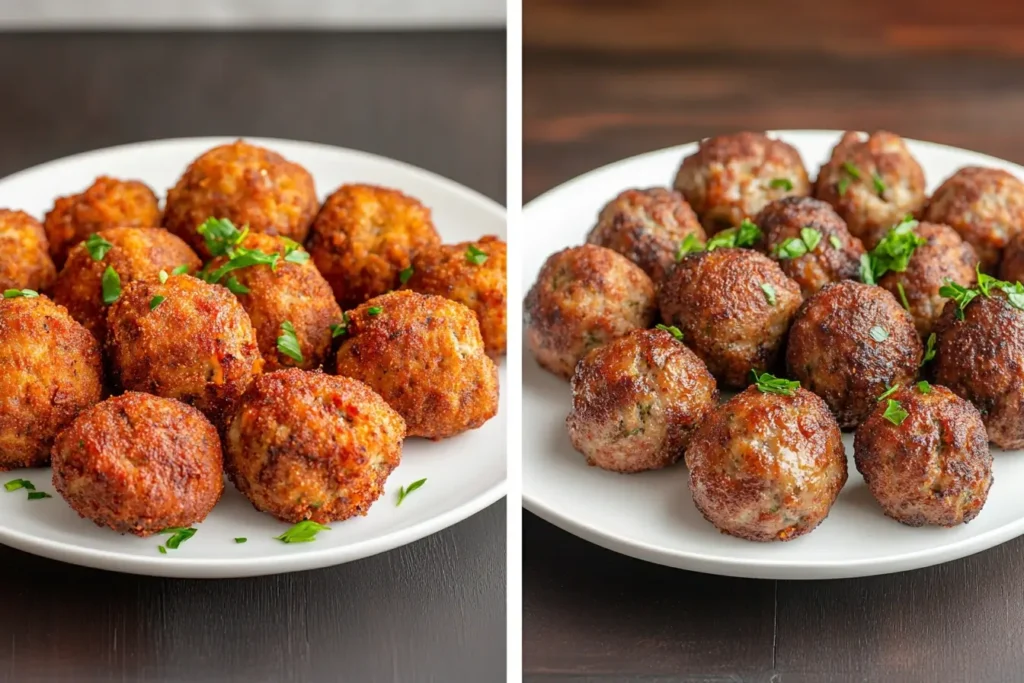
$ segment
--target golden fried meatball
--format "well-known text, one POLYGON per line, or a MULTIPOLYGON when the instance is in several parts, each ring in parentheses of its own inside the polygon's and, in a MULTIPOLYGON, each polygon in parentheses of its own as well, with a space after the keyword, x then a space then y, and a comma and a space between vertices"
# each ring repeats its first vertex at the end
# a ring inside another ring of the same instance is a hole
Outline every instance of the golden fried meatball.
MULTIPOLYGON (((268 254, 278 253, 282 256, 275 267, 260 265, 233 270, 223 278, 222 283, 232 277, 248 292, 238 289, 236 296, 247 313, 256 332, 260 352, 265 362, 265 370, 270 371, 284 367, 317 368, 321 366, 331 350, 332 342, 331 325, 341 322, 342 313, 329 286, 303 250, 296 249, 288 259, 284 258, 290 247, 284 238, 251 232, 241 244, 244 248, 258 250, 268 254), (283 322, 291 322, 301 352, 302 362, 279 351, 277 340, 282 334, 283 322)), ((207 272, 213 273, 230 259, 225 256, 214 259, 207 267, 207 272)))
POLYGON ((404 420, 381 397, 357 380, 292 368, 258 376, 243 396, 226 431, 225 460, 230 479, 257 509, 291 524, 308 518, 323 524, 365 514, 382 493, 387 478, 400 461, 402 444, 406 431, 404 420))
POLYGON ((49 288, 56 277, 55 266, 49 254, 49 244, 42 224, 24 212, 5 209, 0 209, 0 292, 7 289, 30 289, 38 292, 49 288))
POLYGON ((878 397, 892 386, 909 384, 915 379, 923 354, 923 348, 909 313, 885 289, 848 280, 829 285, 805 302, 798 312, 790 330, 786 358, 789 374, 806 388, 824 399, 843 429, 854 427, 863 421, 875 406, 878 397))
POLYGON ((45 216, 44 225, 48 237, 50 252, 58 269, 62 268, 71 249, 90 235, 113 227, 152 227, 160 224, 161 216, 158 200, 152 189, 141 181, 133 180, 120 180, 102 175, 82 193, 58 198, 50 212, 45 216))
POLYGON ((971 244, 981 260, 983 271, 992 273, 997 271, 1003 248, 1024 229, 1024 183, 1013 175, 1003 170, 978 167, 966 167, 959 170, 943 182, 934 193, 922 213, 924 220, 949 225, 967 242, 971 244))
POLYGON ((244 309, 226 288, 210 284, 189 275, 173 275, 164 283, 138 281, 128 284, 108 312, 106 348, 114 371, 123 389, 130 391, 141 391, 182 401, 199 408, 219 429, 253 378, 261 372, 263 364, 254 330, 244 309))
POLYGON ((740 389, 749 383, 752 370, 764 371, 773 367, 779 355, 791 322, 802 301, 799 286, 784 275, 777 263, 760 253, 745 249, 724 248, 686 255, 664 282, 658 295, 662 319, 682 331, 684 341, 704 362, 721 385, 740 389))
POLYGON ((695 213, 680 192, 658 187, 646 189, 632 189, 624 191, 604 206, 599 215, 597 223, 588 235, 587 242, 611 249, 625 256, 638 265, 658 284, 665 275, 675 265, 677 249, 689 234, 702 242, 707 238, 695 213))
POLYGON ((984 425, 976 408, 944 387, 936 385, 926 386, 924 393, 920 388, 904 387, 880 402, 855 433, 855 462, 869 489, 887 516, 910 526, 934 525, 950 527, 969 522, 982 510, 992 482, 992 458, 984 425), (896 425, 886 414, 899 421, 899 414, 891 412, 889 400, 897 402, 899 408, 908 414, 896 425))
POLYGON ((487 353, 493 358, 503 356, 506 350, 507 304, 506 243, 494 236, 486 236, 474 242, 430 246, 417 253, 412 260, 412 273, 404 287, 420 293, 443 296, 466 306, 476 314, 487 353))
POLYGON ((371 298, 398 288, 400 284, 400 273, 410 265, 412 258, 419 250, 440 244, 441 240, 432 222, 430 210, 417 200, 396 190, 370 185, 343 185, 328 197, 313 223, 308 248, 317 267, 331 285, 341 306, 346 309, 356 306, 371 298))
POLYGON ((399 291, 376 297, 348 313, 347 332, 337 354, 336 374, 362 381, 379 394, 406 422, 409 436, 420 436, 437 440, 479 427, 496 414, 498 407, 498 371, 492 360, 486 355, 477 320, 471 311, 461 304, 441 297, 406 291, 399 291))
POLYGON ((719 393, 714 379, 700 359, 669 332, 657 330, 636 330, 592 351, 577 365, 572 381, 573 408, 566 422, 573 447, 586 456, 588 463, 608 470, 627 473, 668 467, 680 459, 693 431, 718 404, 719 393))
POLYGON ((1000 263, 998 278, 1013 283, 1020 282, 1024 282, 1024 231, 1016 234, 1008 243, 1004 251, 1000 263))
POLYGON ((692 436, 685 458, 690 471, 689 483, 695 505, 707 520, 725 533, 751 541, 787 541, 810 532, 824 520, 847 479, 847 463, 839 427, 823 401, 811 392, 797 388, 788 395, 762 392, 752 385, 712 412, 692 436))
POLYGON ((210 217, 228 219, 240 227, 247 226, 253 232, 284 236, 298 242, 304 242, 318 207, 318 202, 313 178, 305 168, 270 150, 238 140, 233 143, 212 148, 193 161, 174 187, 168 191, 163 221, 166 228, 183 239, 205 259, 211 256, 197 228, 210 217))
POLYGON ((170 273, 184 265, 190 273, 197 271, 201 265, 199 258, 185 242, 162 228, 146 228, 124 227, 107 229, 94 234, 111 246, 106 247, 98 240, 81 242, 69 252, 67 261, 51 291, 55 302, 66 307, 71 315, 95 336, 102 345, 106 338, 107 312, 110 305, 104 302, 103 275, 110 267, 117 275, 122 288, 134 281, 158 281, 160 270, 170 273))
POLYGON ((866 137, 856 132, 846 132, 832 151, 830 159, 820 170, 815 186, 814 196, 831 204, 846 223, 850 233, 861 240, 867 248, 873 248, 889 228, 898 223, 907 215, 916 213, 925 204, 925 174, 900 136, 886 131, 876 131, 866 137))
POLYGON ((939 294, 939 289, 949 281, 968 287, 974 286, 976 277, 977 256, 969 243, 963 241, 950 226, 931 223, 920 223, 912 230, 918 237, 928 241, 924 244, 916 247, 904 272, 889 271, 879 279, 878 285, 888 290, 899 301, 906 304, 920 336, 926 340, 941 315, 947 299, 939 294))
POLYGON ((704 139, 697 151, 683 160, 674 181, 674 188, 681 192, 700 217, 705 230, 711 235, 723 229, 739 225, 745 219, 752 219, 768 202, 788 196, 805 196, 810 194, 811 187, 805 167, 798 151, 792 146, 780 140, 771 139, 762 133, 742 132, 704 139))
POLYGON ((784 274, 796 282, 805 298, 814 294, 829 283, 858 277, 861 257, 865 252, 860 240, 850 235, 845 223, 827 203, 808 197, 788 197, 768 203, 754 219, 762 231, 762 237, 755 247, 778 262, 784 274))

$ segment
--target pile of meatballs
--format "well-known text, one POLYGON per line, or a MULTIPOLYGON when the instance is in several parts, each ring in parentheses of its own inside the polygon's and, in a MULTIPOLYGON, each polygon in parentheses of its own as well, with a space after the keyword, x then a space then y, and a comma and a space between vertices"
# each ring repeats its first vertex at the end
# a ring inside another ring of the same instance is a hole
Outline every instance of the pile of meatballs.
POLYGON ((584 244, 549 256, 525 301, 526 344, 542 368, 571 381, 573 400, 566 426, 573 446, 593 465, 623 474, 663 468, 684 459, 694 502, 705 518, 725 533, 753 541, 789 540, 812 531, 826 516, 848 478, 841 430, 854 430, 854 463, 885 514, 907 525, 955 526, 972 520, 984 506, 992 481, 990 442, 1003 449, 1024 448, 1024 285, 1024 183, 1002 169, 971 167, 959 169, 928 198, 924 172, 899 135, 845 132, 812 182, 796 148, 752 131, 709 138, 681 163, 671 188, 627 189, 605 205, 584 244), (739 391, 720 405, 719 390, 739 391))
POLYGON ((447 438, 480 426, 498 412, 498 373, 495 363, 505 353, 506 245, 494 236, 462 244, 443 244, 426 206, 397 190, 357 183, 340 186, 320 205, 310 172, 273 151, 241 141, 209 149, 191 163, 167 196, 163 210, 153 190, 139 181, 101 177, 81 193, 59 198, 42 222, 19 210, 0 212, 0 470, 51 465, 55 489, 79 515, 118 532, 146 536, 202 521, 222 496, 225 474, 256 508, 286 522, 331 522, 366 514, 399 461, 405 437, 447 438))

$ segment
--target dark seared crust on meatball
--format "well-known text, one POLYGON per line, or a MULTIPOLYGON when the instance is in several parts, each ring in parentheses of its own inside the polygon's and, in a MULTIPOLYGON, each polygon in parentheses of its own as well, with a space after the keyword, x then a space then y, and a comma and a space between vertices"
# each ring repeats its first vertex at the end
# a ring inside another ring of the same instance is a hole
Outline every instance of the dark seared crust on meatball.
POLYGON ((863 421, 875 406, 879 395, 896 384, 905 386, 915 379, 923 354, 923 348, 909 313, 885 289, 847 280, 829 285, 805 302, 798 312, 790 330, 786 358, 789 374, 806 388, 824 399, 842 428, 853 428, 863 421), (886 336, 879 342, 871 334, 877 326, 886 336))
POLYGON ((44 466, 49 460, 51 446, 56 435, 81 412, 101 400, 103 389, 102 359, 100 346, 88 331, 72 319, 65 309, 43 296, 33 298, 0 298, 0 437, 0 471, 22 467, 44 466))
POLYGON ((163 223, 166 228, 183 239, 205 259, 211 256, 197 228, 210 217, 229 219, 239 227, 248 226, 252 232, 284 236, 301 243, 305 240, 312 220, 319 206, 313 178, 305 168, 270 150, 238 140, 233 143, 215 147, 202 154, 191 163, 175 186, 168 191, 163 223))
POLYGON ((49 253, 49 246, 45 231, 41 223, 23 211, 0 209, 0 292, 7 289, 30 289, 38 292, 48 289, 56 277, 56 269, 49 253))
POLYGON ((910 526, 936 525, 950 527, 969 522, 979 513, 985 502, 992 482, 992 458, 984 425, 976 408, 944 387, 933 384, 927 395, 915 388, 902 388, 888 398, 898 401, 908 415, 899 426, 884 417, 888 401, 881 401, 855 433, 855 460, 857 469, 864 477, 869 489, 887 516, 910 526))
POLYGON ((722 248, 713 251, 690 254, 682 260, 664 282, 659 293, 661 316, 666 323, 677 326, 683 333, 685 343, 706 363, 708 368, 720 383, 729 387, 742 388, 750 382, 751 370, 763 371, 774 366, 782 349, 789 326, 802 301, 799 286, 784 275, 778 264, 760 253, 745 249, 722 248), (769 285, 771 296, 764 290, 763 285, 769 285))
POLYGON ((48 237, 51 256, 58 269, 62 268, 71 249, 91 234, 115 227, 152 227, 160 224, 161 216, 158 200, 152 189, 140 181, 132 180, 121 180, 101 175, 83 193, 57 198, 53 208, 45 215, 44 226, 48 237))
POLYGON ((430 210, 416 199, 396 190, 377 186, 352 184, 342 186, 327 198, 313 223, 308 248, 317 267, 331 285, 340 304, 345 309, 352 308, 371 298, 398 288, 400 273, 411 264, 412 258, 418 251, 442 243, 433 223, 430 210))
POLYGON ((1012 174, 999 169, 976 167, 964 167, 945 180, 934 193, 922 213, 925 220, 950 225, 966 241, 972 245, 980 258, 983 271, 996 273, 1003 248, 1024 229, 1024 183, 1012 174))
POLYGON ((1019 232, 1009 242, 1003 252, 1000 264, 998 277, 1003 280, 1013 283, 1020 282, 1024 282, 1024 232, 1019 232))
POLYGON ((258 509, 290 524, 309 519, 323 524, 365 514, 383 492, 385 481, 400 461, 405 424, 401 417, 367 386, 355 380, 292 368, 266 374, 256 378, 244 395, 227 430, 225 442, 225 464, 232 482, 258 509))
POLYGON ((220 498, 224 488, 221 444, 216 430, 198 410, 177 401, 141 393, 129 392, 102 402, 79 415, 67 430, 59 435, 53 449, 53 483, 56 490, 80 516, 115 531, 145 537, 172 527, 188 527, 205 519, 220 498))
POLYGON ((244 309, 225 287, 210 284, 189 275, 172 275, 165 283, 135 282, 128 284, 108 311, 106 348, 115 374, 122 388, 129 391, 141 391, 182 401, 198 408, 220 429, 253 378, 260 373, 263 365, 254 330, 244 309), (156 296, 165 297, 155 308, 150 308, 156 296))
POLYGON ((680 191, 699 216, 709 236, 725 228, 738 225, 745 219, 751 219, 769 202, 787 196, 805 196, 810 194, 811 187, 806 170, 798 151, 792 146, 780 140, 772 139, 762 133, 742 132, 704 139, 697 151, 684 159, 674 181, 674 188, 680 191))
POLYGON ((816 181, 814 196, 831 204, 846 223, 850 233, 861 239, 865 247, 873 248, 889 228, 898 223, 908 214, 916 214, 925 203, 925 177, 922 168, 909 151, 901 137, 891 132, 875 131, 865 138, 858 132, 846 132, 834 148, 828 162, 821 168, 816 181))
POLYGON ((642 268, 658 284, 675 263, 675 255, 681 242, 691 234, 703 242, 707 238, 696 215, 680 192, 664 188, 625 190, 604 206, 599 215, 597 223, 588 235, 587 242, 611 249, 625 256, 642 268))
POLYGON ((692 432, 718 404, 719 394, 715 380, 697 356, 668 332, 656 330, 634 330, 626 335, 592 351, 577 365, 572 381, 573 408, 566 421, 573 447, 586 456, 588 464, 619 472, 636 472, 667 467, 680 459, 692 432))
POLYGON ((413 274, 403 287, 421 293, 442 296, 467 306, 476 314, 488 355, 495 359, 506 354, 507 308, 507 244, 495 236, 485 236, 478 240, 450 245, 429 246, 416 253, 412 260, 413 274), (468 259, 470 246, 486 253, 486 260, 480 265, 468 259))
POLYGON ((969 243, 963 241, 950 226, 924 222, 918 225, 913 232, 920 237, 927 239, 927 243, 916 248, 904 272, 890 271, 879 280, 878 285, 888 290, 901 304, 904 297, 919 334, 924 340, 928 337, 941 314, 947 299, 939 294, 940 288, 950 280, 966 287, 972 287, 976 280, 977 255, 969 243))
POLYGON ((657 313, 656 290, 653 282, 641 268, 622 255, 607 248, 587 244, 558 252, 548 258, 523 303, 527 344, 540 366, 565 379, 571 378, 578 361, 592 349, 619 337, 634 329, 652 326, 657 313))
POLYGON ((810 532, 824 520, 847 479, 847 462, 839 428, 824 402, 809 391, 798 389, 790 396, 762 392, 752 385, 711 413, 693 435, 686 452, 686 462, 690 470, 690 487, 695 505, 705 518, 725 533, 752 541, 787 541, 810 532))
POLYGON ((398 291, 374 298, 348 313, 348 331, 337 355, 337 374, 362 381, 379 394, 406 422, 409 436, 419 436, 437 440, 479 427, 496 414, 498 407, 498 370, 486 353, 475 314, 463 305, 438 296, 424 295, 409 291, 398 291))
POLYGON ((52 289, 52 296, 57 303, 66 307, 71 315, 95 336, 102 345, 106 337, 106 318, 109 306, 103 302, 102 278, 106 269, 111 266, 118 274, 122 287, 133 281, 158 281, 161 269, 168 273, 181 266, 187 266, 190 272, 196 272, 201 265, 199 258, 185 242, 162 228, 142 228, 127 227, 107 229, 96 233, 113 245, 102 260, 94 260, 83 242, 71 249, 66 263, 52 289))

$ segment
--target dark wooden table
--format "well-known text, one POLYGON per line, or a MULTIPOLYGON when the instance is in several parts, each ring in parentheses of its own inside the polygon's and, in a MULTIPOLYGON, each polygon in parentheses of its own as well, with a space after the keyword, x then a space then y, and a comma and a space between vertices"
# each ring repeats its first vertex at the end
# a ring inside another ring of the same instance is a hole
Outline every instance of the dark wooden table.
MULTIPOLYGON (((146 578, 77 568, 0 547, 0 682, 205 682, 416 681, 489 683, 505 679, 505 505, 504 500, 446 531, 389 553, 330 569, 243 580, 193 581, 146 578)), ((497 33, 360 35, 330 34, 0 35, 0 175, 75 152, 144 139, 222 134, 295 138, 363 149, 416 164, 466 184, 503 203, 505 196, 505 34, 497 33)))
MULTIPOLYGON (((785 0, 769 3, 719 3, 526 0, 524 11, 524 193, 526 200, 580 173, 627 156, 734 130, 784 128, 888 128, 907 136, 953 144, 1024 163, 1024 23, 1024 7, 1018 3, 886 2, 826 3, 785 0)), ((710 681, 791 683, 866 682, 904 683, 1024 681, 1024 538, 969 558, 918 571, 864 579, 804 582, 743 580, 679 571, 627 558, 586 543, 524 511, 524 672, 531 683, 590 683, 618 681, 710 681)))

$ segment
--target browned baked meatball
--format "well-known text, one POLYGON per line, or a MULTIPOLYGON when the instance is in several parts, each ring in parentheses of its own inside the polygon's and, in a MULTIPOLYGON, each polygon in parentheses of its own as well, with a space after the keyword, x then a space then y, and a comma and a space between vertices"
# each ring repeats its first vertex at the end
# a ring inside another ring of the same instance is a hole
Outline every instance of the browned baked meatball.
POLYGON ((803 304, 790 329, 786 358, 789 373, 806 388, 824 399, 843 429, 854 427, 863 421, 875 406, 878 396, 892 386, 909 384, 915 378, 923 356, 923 348, 909 313, 885 289, 847 280, 827 286, 803 304))
POLYGON ((50 212, 45 217, 44 226, 48 237, 50 252, 58 269, 62 268, 71 249, 92 234, 110 228, 127 226, 136 227, 152 227, 160 224, 161 216, 158 200, 152 189, 140 181, 132 180, 121 180, 101 175, 82 193, 58 198, 50 212))
POLYGON ((319 206, 313 178, 305 168, 270 150, 238 140, 233 143, 214 147, 201 155, 191 163, 175 186, 168 191, 163 223, 166 228, 183 239, 205 259, 211 256, 197 228, 210 217, 228 219, 240 227, 248 226, 252 232, 280 235, 302 243, 319 206))
POLYGON ((963 239, 972 245, 980 258, 984 272, 997 272, 1003 248, 1024 229, 1024 183, 1008 172, 997 169, 977 167, 966 167, 959 170, 943 182, 933 194, 922 214, 925 220, 948 225, 958 232, 963 239))
POLYGON ((379 394, 406 422, 409 436, 420 436, 437 440, 479 427, 496 414, 498 407, 498 371, 492 360, 486 355, 477 320, 471 311, 461 304, 441 297, 406 291, 397 291, 377 297, 347 313, 347 333, 337 355, 337 374, 362 381, 379 394))
POLYGON ((697 151, 683 160, 674 181, 674 188, 680 191, 699 216, 706 231, 711 235, 723 229, 739 225, 745 219, 751 219, 769 202, 787 196, 805 196, 810 194, 811 187, 805 167, 798 151, 792 146, 782 141, 769 138, 762 133, 741 132, 704 139, 700 144, 697 151))
POLYGON ((52 290, 54 301, 66 307, 71 315, 95 336, 101 344, 105 341, 108 305, 104 300, 103 283, 104 273, 111 267, 116 274, 122 288, 135 281, 158 281, 161 269, 168 274, 185 265, 190 273, 197 271, 201 265, 199 258, 185 242, 162 228, 143 228, 125 227, 104 230, 77 245, 71 250, 52 290))
POLYGON ((706 235, 696 215, 680 192, 663 188, 627 189, 604 206, 599 215, 597 223, 588 235, 587 242, 611 249, 625 256, 638 265, 658 284, 665 274, 674 266, 679 245, 690 234, 703 243, 706 235))
POLYGON ((871 492, 887 516, 910 526, 934 525, 950 527, 971 521, 979 513, 985 502, 992 482, 992 459, 982 418, 975 407, 942 386, 926 384, 926 394, 920 388, 904 387, 880 402, 855 433, 855 461, 871 492), (886 416, 887 412, 898 422, 902 414, 891 411, 889 400, 896 401, 899 409, 907 414, 898 425, 886 416))
POLYGON ((506 350, 507 306, 507 247, 505 242, 494 236, 486 236, 476 241, 449 245, 429 246, 417 253, 412 260, 412 273, 403 287, 425 294, 439 295, 465 305, 476 314, 487 353, 493 358, 503 356, 506 350))
POLYGON ((198 410, 177 401, 141 393, 129 392, 102 402, 79 415, 70 426, 58 436, 53 449, 53 485, 69 505, 82 517, 118 532, 145 537, 173 527, 187 527, 206 518, 220 498, 224 488, 221 444, 216 430, 198 410))
POLYGON ((999 270, 999 279, 1013 283, 1020 282, 1024 282, 1024 232, 1019 232, 1009 241, 1002 255, 999 270))
POLYGON ((831 204, 846 223, 850 233, 861 240, 867 248, 873 248, 887 230, 909 214, 915 213, 925 204, 925 174, 900 136, 886 131, 875 131, 865 138, 860 132, 846 132, 832 151, 829 161, 821 168, 816 181, 814 196, 831 204))
POLYGON ((357 380, 292 368, 257 376, 240 401, 225 435, 225 461, 231 480, 257 509, 292 524, 308 518, 322 524, 365 514, 382 493, 386 479, 400 462, 402 443, 406 431, 404 421, 381 397, 357 380))
POLYGON ((23 297, 13 298, 0 297, 0 427, 0 471, 16 468, 42 466, 49 462, 51 446, 55 437, 78 413, 99 401, 103 391, 102 360, 100 347, 96 340, 62 308, 43 296, 23 297))
POLYGON ((417 200, 396 190, 376 186, 355 184, 342 186, 328 197, 313 223, 308 248, 317 267, 331 285, 341 306, 346 309, 354 307, 369 299, 400 287, 400 273, 409 266, 415 253, 422 249, 440 244, 441 240, 433 224, 430 210, 417 200))
POLYGON ((28 289, 36 291, 42 291, 50 287, 56 277, 56 270, 49 254, 49 244, 42 224, 24 212, 5 209, 0 209, 0 292, 7 289, 28 289))
POLYGON ((964 242, 954 230, 948 226, 931 223, 920 223, 912 231, 919 237, 928 241, 924 244, 916 247, 904 272, 890 271, 881 277, 877 284, 886 289, 909 310, 919 334, 923 339, 928 337, 941 314, 947 299, 939 294, 940 289, 948 280, 970 288, 975 283, 976 275, 977 256, 969 243, 964 242))
POLYGON ((613 471, 628 473, 668 467, 680 459, 693 431, 718 404, 719 393, 714 379, 700 359, 669 332, 657 330, 635 330, 622 337, 591 351, 577 366, 572 380, 573 408, 566 422, 573 447, 585 455, 589 464, 613 471))
POLYGON ((650 327, 657 316, 655 285, 642 269, 618 253, 603 247, 588 244, 562 250, 548 258, 524 301, 524 313, 527 345, 541 367, 566 379, 571 378, 578 361, 592 349, 621 336, 634 329, 650 327))
POLYGON ((219 429, 253 378, 261 372, 263 361, 260 355, 255 332, 244 309, 225 287, 209 284, 189 275, 174 275, 163 284, 138 281, 128 284, 117 301, 109 308, 106 347, 120 385, 127 391, 141 391, 182 401, 199 408, 219 429))
POLYGON ((847 479, 847 462, 839 428, 824 402, 809 391, 797 388, 789 395, 762 392, 752 385, 712 412, 692 436, 685 458, 690 471, 689 483, 695 505, 705 518, 725 533, 752 541, 787 541, 810 532, 824 520, 847 479))
POLYGON ((665 280, 659 293, 661 316, 667 324, 676 326, 683 332, 683 340, 705 363, 718 382, 727 387, 742 388, 750 382, 751 370, 763 371, 773 367, 779 355, 791 322, 802 301, 799 286, 784 275, 778 264, 760 253, 746 249, 725 248, 687 255, 665 280))

